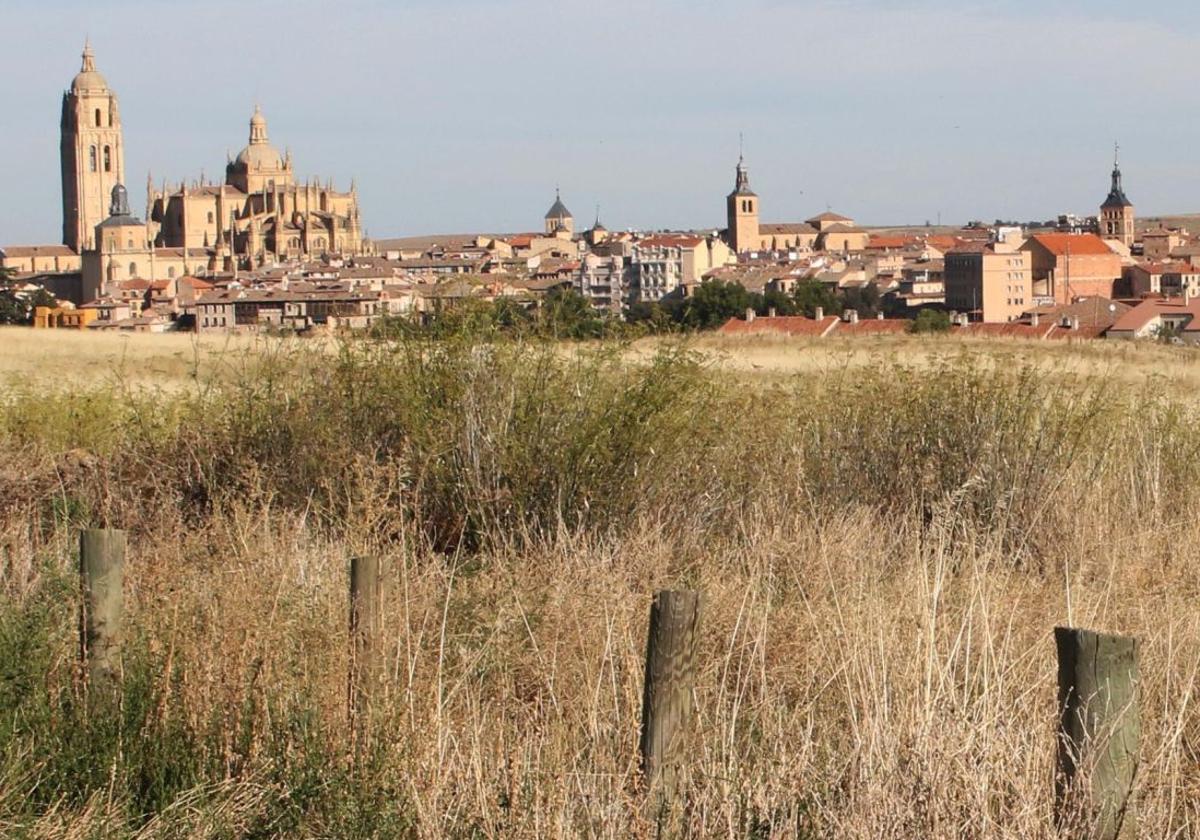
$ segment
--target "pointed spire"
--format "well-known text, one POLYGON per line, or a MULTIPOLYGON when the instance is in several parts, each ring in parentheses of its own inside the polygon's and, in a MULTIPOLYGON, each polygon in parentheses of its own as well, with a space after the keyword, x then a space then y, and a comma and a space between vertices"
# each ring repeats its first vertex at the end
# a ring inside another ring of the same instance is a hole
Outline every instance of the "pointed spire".
POLYGON ((95 72, 95 68, 94 55, 90 43, 90 35, 85 38, 85 43, 82 54, 81 72, 95 72))
POLYGON ((1110 192, 1102 207, 1132 206, 1132 204, 1123 192, 1122 177, 1119 161, 1119 143, 1114 143, 1114 166, 1111 177, 1111 185, 1110 192))

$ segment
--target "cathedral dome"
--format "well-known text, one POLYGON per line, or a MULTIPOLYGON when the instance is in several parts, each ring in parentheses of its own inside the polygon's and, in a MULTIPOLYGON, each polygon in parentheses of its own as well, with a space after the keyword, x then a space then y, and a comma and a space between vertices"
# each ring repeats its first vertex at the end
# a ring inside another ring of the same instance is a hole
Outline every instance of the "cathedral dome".
POLYGON ((248 170, 280 170, 284 168, 283 159, 278 150, 268 142, 266 118, 262 115, 260 107, 256 105, 254 113, 250 121, 250 130, 249 145, 240 152, 236 159, 236 164, 244 167, 248 170))
POLYGON ((277 149, 268 143, 252 144, 244 148, 238 155, 235 162, 250 169, 276 170, 283 168, 282 157, 277 149))
POLYGON ((86 43, 82 55, 82 64, 80 72, 74 77, 71 87, 73 93, 96 90, 108 90, 106 78, 96 70, 93 54, 89 43, 86 43))

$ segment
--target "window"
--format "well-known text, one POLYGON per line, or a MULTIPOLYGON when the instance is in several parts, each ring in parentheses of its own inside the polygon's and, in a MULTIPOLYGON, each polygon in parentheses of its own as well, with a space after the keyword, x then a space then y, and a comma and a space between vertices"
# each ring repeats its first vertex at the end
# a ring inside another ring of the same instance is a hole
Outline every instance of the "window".
POLYGON ((104 172, 111 172, 111 151, 110 147, 106 145, 103 150, 104 168, 104 172))
POLYGON ((214 222, 214 213, 210 211, 207 214, 207 220, 210 224, 214 222))
POLYGON ((172 280, 175 276, 175 267, 169 267, 167 271, 167 277, 172 280))
POLYGON ((131 262, 129 266, 129 274, 131 278, 136 277, 137 275, 137 265, 135 262, 131 262))
POLYGON ((95 127, 101 127, 101 109, 96 108, 94 114, 94 123, 95 127))
POLYGON ((89 150, 89 163, 91 172, 97 172, 97 147, 93 145, 89 150))

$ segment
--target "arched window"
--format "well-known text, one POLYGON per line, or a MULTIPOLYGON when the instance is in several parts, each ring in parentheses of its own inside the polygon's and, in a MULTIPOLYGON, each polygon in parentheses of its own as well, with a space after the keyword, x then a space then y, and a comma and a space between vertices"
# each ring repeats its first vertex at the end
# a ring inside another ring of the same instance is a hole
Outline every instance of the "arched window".
POLYGON ((96 107, 94 115, 94 123, 96 127, 101 127, 101 109, 96 107))
POLYGON ((175 276, 175 267, 168 267, 167 276, 169 279, 173 279, 175 276))
POLYGON ((90 172, 97 172, 97 147, 93 145, 89 150, 89 156, 90 172))
POLYGON ((104 168, 104 172, 111 172, 111 148, 106 145, 103 150, 104 168))
POLYGON ((137 277, 137 265, 135 262, 131 262, 129 266, 129 274, 131 278, 137 277))
POLYGON ((207 214, 207 220, 210 224, 214 222, 214 213, 210 211, 207 214))

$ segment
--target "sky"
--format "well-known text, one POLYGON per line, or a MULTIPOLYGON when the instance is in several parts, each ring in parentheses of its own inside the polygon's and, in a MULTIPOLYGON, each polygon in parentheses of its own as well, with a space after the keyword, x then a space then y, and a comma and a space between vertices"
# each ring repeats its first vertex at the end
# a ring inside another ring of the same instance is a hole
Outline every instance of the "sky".
POLYGON ((597 209, 609 229, 723 228, 725 196, 732 187, 740 137, 764 221, 800 221, 829 208, 871 225, 1049 218, 1066 211, 1092 215, 1107 193, 1115 140, 1120 142, 1125 189, 1141 215, 1200 211, 1200 115, 1192 82, 1200 75, 1200 4, 1178 0, 1141 4, 1109 0, 973 2, 626 0, 579 2, 451 0, 234 1, 126 0, 0 0, 6 39, 0 54, 0 104, 6 116, 0 142, 5 201, 0 202, 0 244, 57 242, 61 229, 58 127, 62 92, 78 70, 84 37, 90 37, 98 67, 120 99, 130 194, 140 212, 148 171, 157 181, 221 177, 226 155, 245 146, 254 103, 261 103, 274 145, 291 148, 299 176, 332 177, 341 189, 356 177, 366 231, 375 238, 450 232, 513 232, 539 229, 558 185, 580 228, 590 226, 597 209))

